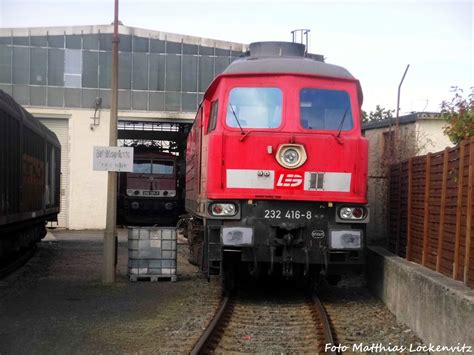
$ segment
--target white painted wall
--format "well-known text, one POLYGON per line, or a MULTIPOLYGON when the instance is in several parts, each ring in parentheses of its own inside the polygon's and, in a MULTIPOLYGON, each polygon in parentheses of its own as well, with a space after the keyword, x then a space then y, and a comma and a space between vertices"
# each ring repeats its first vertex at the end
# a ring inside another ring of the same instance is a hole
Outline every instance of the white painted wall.
POLYGON ((444 133, 444 127, 446 126, 446 122, 440 119, 421 119, 416 122, 416 128, 421 138, 421 143, 419 146, 419 155, 425 155, 430 152, 436 152, 444 150, 446 147, 450 147, 455 146, 444 133))
POLYGON ((91 126, 93 111, 83 110, 77 110, 73 115, 70 124, 71 145, 70 158, 71 173, 70 182, 70 229, 100 229, 105 228, 107 194, 107 172, 101 171, 93 171, 93 146, 109 146, 109 124, 110 114, 109 110, 101 112, 100 124, 97 126, 91 126))
POLYGON ((109 141, 109 121, 110 115, 108 110, 103 110, 101 114, 100 125, 91 128, 91 118, 94 114, 94 110, 80 109, 29 108, 27 109, 34 115, 40 117, 69 117, 69 185, 66 190, 68 203, 66 213, 68 215, 66 229, 101 229, 105 228, 107 182, 107 172, 97 172, 92 170, 92 158, 93 146, 107 146, 109 141))

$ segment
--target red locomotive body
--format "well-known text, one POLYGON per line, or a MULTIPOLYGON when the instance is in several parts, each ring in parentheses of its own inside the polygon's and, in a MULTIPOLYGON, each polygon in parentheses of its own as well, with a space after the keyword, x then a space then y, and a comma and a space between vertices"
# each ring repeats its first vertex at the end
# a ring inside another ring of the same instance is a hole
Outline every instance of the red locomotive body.
POLYGON ((361 136, 360 115, 362 95, 359 83, 346 69, 314 60, 304 56, 304 46, 294 43, 266 42, 250 44, 250 56, 234 62, 212 82, 205 94, 188 140, 186 186, 186 207, 193 217, 190 234, 194 259, 210 274, 234 274, 242 263, 247 263, 252 274, 264 268, 271 273, 278 267, 286 277, 302 274, 311 276, 321 271, 328 272, 336 271, 341 265, 362 265, 364 260, 365 224, 369 221, 366 194, 368 147, 367 140, 361 136))
POLYGON ((136 147, 134 157, 134 171, 127 173, 121 173, 119 187, 119 218, 124 224, 175 225, 178 218, 184 211, 182 203, 182 194, 179 188, 179 183, 177 157, 171 154, 153 151, 143 151, 136 147))

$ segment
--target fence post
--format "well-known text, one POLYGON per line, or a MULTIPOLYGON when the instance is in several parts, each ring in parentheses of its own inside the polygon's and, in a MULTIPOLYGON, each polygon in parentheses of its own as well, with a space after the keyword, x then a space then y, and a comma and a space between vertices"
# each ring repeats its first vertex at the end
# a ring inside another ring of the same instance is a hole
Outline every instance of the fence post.
POLYGON ((437 248, 436 271, 440 273, 442 258, 442 251, 443 251, 442 247, 444 239, 444 232, 445 214, 447 186, 448 171, 449 159, 449 151, 448 153, 449 148, 445 148, 444 152, 443 161, 442 186, 440 206, 439 226, 439 230, 437 248))
POLYGON ((401 212, 402 198, 401 194, 402 176, 402 164, 400 161, 398 164, 399 171, 398 192, 398 198, 397 219, 397 229, 396 242, 395 251, 396 255, 400 256, 399 252, 400 236, 401 232, 400 234, 401 227, 400 229, 401 219, 401 212))
POLYGON ((429 206, 430 188, 431 162, 431 158, 432 154, 428 153, 426 158, 425 175, 425 185, 424 208, 423 232, 422 264, 424 267, 426 264, 427 252, 428 246, 429 224, 429 206))
POLYGON ((464 283, 467 285, 469 278, 469 269, 471 246, 471 237, 472 217, 473 209, 472 211, 473 197, 473 191, 474 169, 474 137, 472 137, 470 141, 469 154, 468 193, 467 199, 466 220, 466 240, 465 244, 466 250, 465 249, 464 270, 464 283))
POLYGON ((392 218, 391 214, 392 196, 391 192, 392 172, 390 164, 388 170, 387 192, 387 199, 388 203, 385 210, 386 234, 388 236, 386 242, 386 249, 390 251, 390 245, 392 237, 391 232, 391 222, 392 218))
POLYGON ((412 244, 412 232, 411 228, 412 212, 412 200, 413 170, 413 159, 409 157, 408 164, 408 180, 407 213, 407 240, 406 259, 409 260, 411 259, 412 244))
POLYGON ((459 262, 460 240, 461 234, 462 212, 462 207, 464 175, 464 162, 465 148, 466 142, 462 141, 460 145, 459 152, 458 182, 457 191, 456 219, 455 241, 454 252, 453 273, 453 277, 455 280, 458 279, 459 273, 459 262))

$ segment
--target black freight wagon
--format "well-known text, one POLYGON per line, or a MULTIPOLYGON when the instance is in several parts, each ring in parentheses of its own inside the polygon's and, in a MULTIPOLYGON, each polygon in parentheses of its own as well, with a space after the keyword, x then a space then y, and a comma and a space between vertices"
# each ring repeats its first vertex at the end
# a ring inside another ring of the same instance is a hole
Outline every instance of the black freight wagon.
POLYGON ((56 135, 18 104, 7 94, 0 90, 0 260, 15 251, 28 246, 44 237, 46 233, 45 224, 49 221, 55 221, 59 212, 60 190, 60 144, 56 135))

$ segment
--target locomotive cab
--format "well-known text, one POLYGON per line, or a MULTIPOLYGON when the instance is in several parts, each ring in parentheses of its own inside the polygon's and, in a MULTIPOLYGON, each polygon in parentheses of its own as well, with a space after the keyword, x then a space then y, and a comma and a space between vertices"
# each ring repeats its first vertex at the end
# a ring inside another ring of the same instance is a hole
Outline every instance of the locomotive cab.
POLYGON ((215 79, 207 91, 188 139, 187 157, 186 207, 193 217, 188 233, 191 249, 191 256, 209 275, 222 273, 235 274, 244 268, 256 275, 263 271, 270 274, 278 273, 286 277, 311 276, 320 273, 340 273, 342 269, 352 269, 364 264, 365 226, 369 218, 366 196, 367 166, 367 140, 361 136, 360 115, 362 96, 358 81, 345 69, 304 57, 304 46, 293 43, 266 43, 268 48, 279 47, 267 56, 264 43, 250 44, 250 56, 233 63, 215 79), (252 56, 252 48, 257 48, 258 56, 252 56))
POLYGON ((133 168, 133 172, 121 173, 119 185, 119 208, 118 210, 121 221, 127 224, 132 224, 153 225, 157 224, 166 225, 171 225, 175 224, 178 217, 182 212, 182 195, 180 191, 179 178, 177 157, 169 153, 157 152, 153 150, 141 149, 137 149, 134 159, 133 168))

